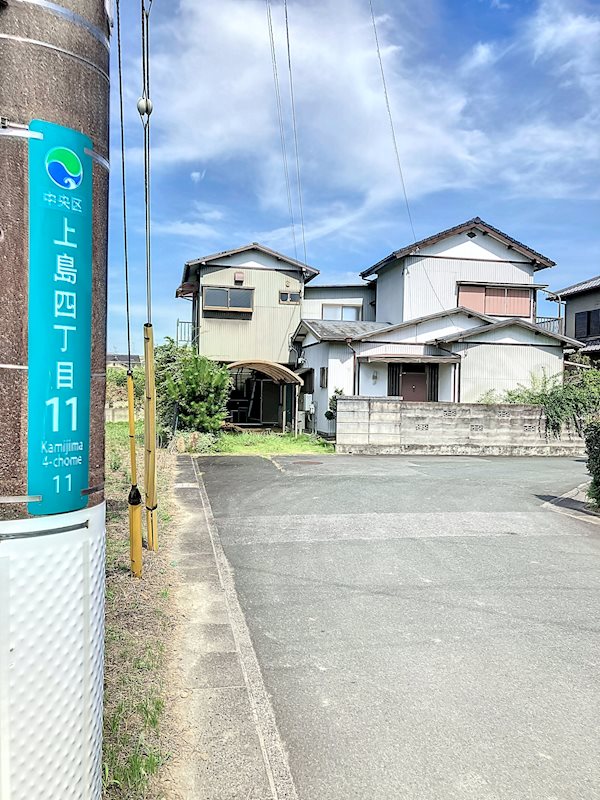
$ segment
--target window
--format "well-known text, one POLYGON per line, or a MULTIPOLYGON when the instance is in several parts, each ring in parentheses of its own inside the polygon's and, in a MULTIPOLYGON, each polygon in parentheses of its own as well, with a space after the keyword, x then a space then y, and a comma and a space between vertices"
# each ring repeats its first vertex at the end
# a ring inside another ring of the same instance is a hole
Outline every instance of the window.
POLYGON ((320 388, 325 388, 326 390, 328 383, 328 368, 326 367, 321 367, 320 370, 320 388))
POLYGON ((253 289, 239 288, 203 287, 203 310, 208 311, 252 312, 253 308, 253 289))
POLYGON ((575 313, 575 339, 581 339, 594 336, 600 336, 600 309, 575 313))
POLYGON ((287 304, 300 304, 301 296, 299 292, 279 292, 279 302, 287 304))
POLYGON ((489 286, 472 284, 474 285, 459 285, 458 304, 474 311, 487 314, 492 316, 519 317, 531 317, 531 290, 527 288, 521 288, 502 286, 489 286))
POLYGON ((308 369, 306 372, 302 373, 303 385, 300 391, 305 394, 314 394, 314 369, 308 369))
POLYGON ((328 304, 322 304, 322 320, 361 321, 361 307, 354 305, 328 304))

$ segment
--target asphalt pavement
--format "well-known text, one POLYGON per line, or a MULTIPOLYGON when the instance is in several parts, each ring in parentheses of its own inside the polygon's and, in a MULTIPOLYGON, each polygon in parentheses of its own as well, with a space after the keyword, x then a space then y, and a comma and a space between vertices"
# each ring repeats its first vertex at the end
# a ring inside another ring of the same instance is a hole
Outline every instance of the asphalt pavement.
POLYGON ((225 555, 233 571, 235 586, 300 800, 525 800, 596 800, 600 794, 600 680, 600 526, 549 509, 545 503, 586 480, 585 462, 561 458, 371 457, 323 455, 267 459, 248 457, 205 457, 198 460, 225 555))

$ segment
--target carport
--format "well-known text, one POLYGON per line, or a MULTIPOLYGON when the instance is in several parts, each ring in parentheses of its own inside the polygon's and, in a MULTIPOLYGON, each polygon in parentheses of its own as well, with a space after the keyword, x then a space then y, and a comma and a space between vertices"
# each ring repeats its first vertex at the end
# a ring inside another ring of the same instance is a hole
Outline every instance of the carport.
POLYGON ((284 365, 266 360, 240 360, 227 365, 229 370, 237 374, 230 404, 232 418, 237 414, 238 420, 245 414, 247 422, 254 418, 262 425, 271 424, 274 420, 269 418, 268 407, 265 401, 273 387, 278 387, 278 409, 281 408, 281 429, 285 431, 288 418, 296 436, 298 432, 298 401, 300 388, 303 384, 302 378, 284 365), (288 386, 293 387, 292 392, 288 392, 288 386))

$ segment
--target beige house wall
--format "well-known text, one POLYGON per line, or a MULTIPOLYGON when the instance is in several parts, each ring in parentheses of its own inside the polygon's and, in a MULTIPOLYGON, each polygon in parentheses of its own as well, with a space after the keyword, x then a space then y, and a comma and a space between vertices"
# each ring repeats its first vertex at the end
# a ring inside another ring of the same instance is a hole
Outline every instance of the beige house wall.
POLYGON ((289 363, 289 338, 300 322, 301 304, 286 304, 279 301, 280 292, 303 292, 303 282, 299 272, 241 265, 233 267, 210 266, 202 268, 200 275, 200 301, 197 305, 198 352, 216 360, 230 362, 249 358, 269 360, 281 363, 289 363), (254 289, 253 314, 236 313, 202 312, 202 290, 203 286, 250 288, 254 289), (241 272, 244 276, 243 283, 236 283, 235 276, 241 272))

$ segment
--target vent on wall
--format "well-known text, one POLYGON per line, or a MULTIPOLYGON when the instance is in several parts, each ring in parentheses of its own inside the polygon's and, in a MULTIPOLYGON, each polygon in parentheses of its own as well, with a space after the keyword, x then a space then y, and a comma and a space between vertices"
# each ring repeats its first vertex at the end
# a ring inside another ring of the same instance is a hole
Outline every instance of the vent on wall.
POLYGON ((471 239, 476 237, 477 234, 475 232, 471 231, 466 234, 467 236, 467 237, 471 238, 471 239))
POLYGON ((235 272, 234 277, 234 282, 237 284, 243 284, 244 280, 244 273, 240 271, 241 272, 235 272))

